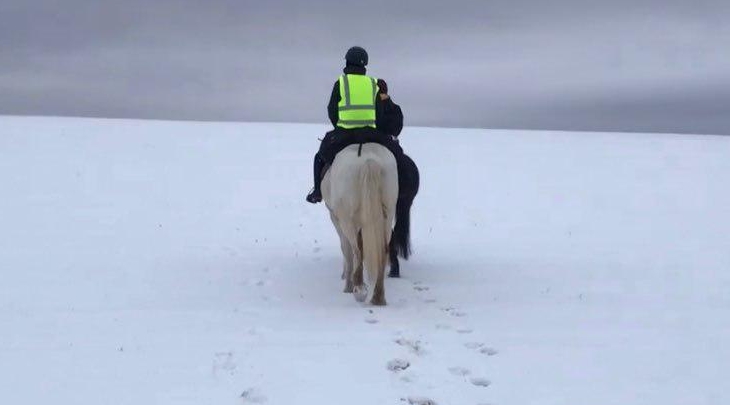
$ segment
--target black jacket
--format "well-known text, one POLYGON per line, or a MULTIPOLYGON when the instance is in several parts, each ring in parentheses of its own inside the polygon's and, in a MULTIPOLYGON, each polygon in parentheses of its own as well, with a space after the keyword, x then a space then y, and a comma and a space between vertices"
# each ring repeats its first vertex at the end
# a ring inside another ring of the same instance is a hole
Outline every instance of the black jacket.
MULTIPOLYGON (((379 94, 376 98, 376 126, 378 130, 388 135, 397 136, 401 133, 403 125, 403 116, 401 108, 389 97, 385 100, 381 100, 379 94)), ((339 87, 339 80, 334 83, 331 96, 328 105, 328 115, 332 125, 336 127, 338 119, 338 104, 341 98, 339 87)), ((348 74, 366 75, 366 68, 360 67, 348 65, 343 69, 343 73, 348 74)))

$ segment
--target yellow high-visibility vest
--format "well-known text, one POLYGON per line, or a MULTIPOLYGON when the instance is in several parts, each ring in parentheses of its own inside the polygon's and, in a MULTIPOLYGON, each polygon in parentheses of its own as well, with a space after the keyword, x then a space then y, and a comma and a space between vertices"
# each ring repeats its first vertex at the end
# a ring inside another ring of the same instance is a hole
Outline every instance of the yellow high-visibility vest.
POLYGON ((378 89, 376 78, 363 75, 345 75, 340 76, 339 80, 340 100, 338 104, 338 119, 337 126, 344 128, 376 127, 376 113, 375 106, 378 89))

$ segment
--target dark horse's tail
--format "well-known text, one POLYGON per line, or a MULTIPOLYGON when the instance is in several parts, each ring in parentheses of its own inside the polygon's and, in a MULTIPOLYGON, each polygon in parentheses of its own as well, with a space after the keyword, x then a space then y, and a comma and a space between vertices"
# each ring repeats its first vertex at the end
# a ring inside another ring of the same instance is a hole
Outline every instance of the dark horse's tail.
POLYGON ((396 207, 396 222, 393 230, 391 242, 391 248, 396 254, 407 260, 411 253, 410 230, 410 212, 412 204, 419 188, 420 178, 418 170, 415 164, 411 158, 404 154, 402 157, 403 161, 399 169, 400 173, 399 195, 396 207))

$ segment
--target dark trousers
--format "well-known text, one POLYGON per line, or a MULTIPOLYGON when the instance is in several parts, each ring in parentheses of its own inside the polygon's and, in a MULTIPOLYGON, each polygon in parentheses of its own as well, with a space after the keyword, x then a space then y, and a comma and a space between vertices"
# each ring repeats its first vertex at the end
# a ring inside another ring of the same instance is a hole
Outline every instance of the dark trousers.
POLYGON ((389 149, 397 159, 403 153, 402 149, 394 139, 390 136, 382 133, 374 128, 367 127, 350 129, 337 128, 331 131, 327 132, 320 145, 318 153, 322 159, 326 164, 331 164, 338 153, 349 145, 369 143, 377 143, 382 145, 389 149))

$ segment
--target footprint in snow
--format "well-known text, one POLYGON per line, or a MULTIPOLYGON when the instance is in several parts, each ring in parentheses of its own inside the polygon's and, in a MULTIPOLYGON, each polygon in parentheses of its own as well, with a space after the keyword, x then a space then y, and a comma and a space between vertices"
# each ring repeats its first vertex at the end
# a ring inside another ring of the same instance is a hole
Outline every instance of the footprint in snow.
POLYGON ((264 396, 257 390, 253 388, 251 388, 244 391, 240 396, 242 399, 244 404, 259 404, 267 402, 267 398, 264 396))
POLYGON ((429 398, 423 397, 408 397, 407 400, 409 405, 437 405, 437 403, 433 400, 429 398))
POLYGON ((269 285, 272 283, 268 280, 264 279, 252 278, 254 279, 248 279, 243 282, 243 285, 250 286, 260 287, 264 287, 269 285))
POLYGON ((378 319, 370 317, 366 318, 365 317, 365 322, 369 324, 376 324, 380 321, 378 319))
POLYGON ((395 343, 402 346, 408 347, 413 353, 417 355, 421 355, 425 353, 425 351, 422 346, 421 341, 401 338, 395 340, 395 343))
POLYGON ((452 316, 457 317, 462 317, 466 316, 466 313, 458 310, 453 307, 442 307, 441 309, 442 311, 447 313, 452 316))
POLYGON ((488 356, 493 356, 499 353, 498 352, 496 349, 489 347, 484 347, 480 349, 479 352, 488 356))
POLYGON ((214 359, 213 364, 213 374, 216 374, 220 371, 230 373, 231 375, 234 374, 237 366, 234 360, 233 352, 217 352, 214 359))
POLYGON ((470 370, 463 367, 451 367, 447 370, 453 375, 463 377, 471 374, 470 370))
POLYGON ((487 347, 484 343, 478 342, 469 342, 464 344, 465 347, 472 350, 478 350, 479 352, 488 356, 493 356, 499 353, 498 352, 497 350, 491 347, 487 347))
POLYGON ((394 372, 399 372, 405 370, 409 367, 410 367, 410 363, 406 360, 400 359, 393 359, 387 363, 387 369, 394 372))
POLYGON ((491 381, 487 379, 483 378, 475 377, 476 378, 471 378, 470 381, 473 385, 483 387, 487 387, 491 385, 491 381))
POLYGON ((456 330, 456 332, 460 334, 469 334, 473 333, 473 329, 469 328, 461 328, 456 330))

